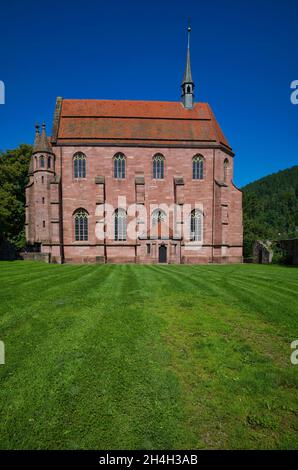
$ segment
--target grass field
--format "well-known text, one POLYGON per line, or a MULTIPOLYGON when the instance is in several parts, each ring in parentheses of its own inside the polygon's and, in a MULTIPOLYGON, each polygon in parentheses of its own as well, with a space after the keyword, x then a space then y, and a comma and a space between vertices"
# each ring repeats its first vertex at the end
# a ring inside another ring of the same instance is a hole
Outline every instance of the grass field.
POLYGON ((297 417, 297 382, 298 367, 290 363, 290 342, 298 338, 298 270, 294 268, 251 265, 219 266, 57 265, 23 262, 4 263, 0 264, 0 339, 6 343, 6 364, 0 366, 0 449, 86 449, 257 448, 298 448, 297 417))

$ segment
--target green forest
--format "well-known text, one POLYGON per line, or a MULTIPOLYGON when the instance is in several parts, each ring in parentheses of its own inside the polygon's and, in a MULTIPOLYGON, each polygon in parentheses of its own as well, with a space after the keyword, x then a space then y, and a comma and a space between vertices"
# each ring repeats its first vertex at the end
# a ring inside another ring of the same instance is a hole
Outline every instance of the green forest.
MULTIPOLYGON (((265 177, 243 187, 244 245, 244 256, 249 257, 252 253, 252 244, 257 239, 267 239, 274 240, 298 237, 298 165, 265 177)), ((17 148, 0 153, 0 244, 5 238, 17 249, 25 248, 25 235, 24 231, 25 213, 25 189, 32 146, 23 144, 17 148)))
POLYGON ((247 257, 251 256, 253 243, 256 239, 267 240, 276 240, 294 238, 298 236, 298 165, 294 167, 274 173, 247 185, 242 188, 243 194, 244 244, 244 256, 247 257))

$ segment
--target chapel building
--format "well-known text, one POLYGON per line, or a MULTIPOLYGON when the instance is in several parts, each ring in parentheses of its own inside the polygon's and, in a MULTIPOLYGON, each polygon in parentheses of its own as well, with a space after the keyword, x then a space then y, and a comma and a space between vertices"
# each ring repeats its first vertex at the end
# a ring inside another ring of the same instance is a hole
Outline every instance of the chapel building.
POLYGON ((44 123, 41 132, 37 126, 26 191, 26 235, 28 247, 47 255, 51 262, 110 263, 242 263, 242 193, 233 183, 234 154, 209 105, 194 101, 194 84, 191 72, 189 39, 190 33, 189 27, 186 66, 182 84, 181 102, 109 100, 82 100, 57 98, 51 137, 47 137, 44 123))

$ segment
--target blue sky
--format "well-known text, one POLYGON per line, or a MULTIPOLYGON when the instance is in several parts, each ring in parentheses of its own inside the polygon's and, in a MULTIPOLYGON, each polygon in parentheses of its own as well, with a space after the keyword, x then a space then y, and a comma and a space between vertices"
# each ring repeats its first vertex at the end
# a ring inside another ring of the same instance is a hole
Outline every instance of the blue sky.
POLYGON ((298 163, 298 105, 294 106, 290 100, 290 83, 298 78, 298 0, 215 0, 211 1, 187 0, 141 0, 103 1, 87 0, 83 2, 56 0, 32 1, 3 0, 1 4, 0 79, 4 81, 6 88, 6 105, 0 105, 0 149, 4 150, 34 140, 34 122, 45 120, 48 128, 51 129, 56 96, 74 98, 164 100, 175 101, 180 99, 180 86, 184 69, 186 50, 186 27, 189 16, 192 24, 191 53, 193 77, 196 85, 196 100, 209 103, 235 152, 235 183, 240 186, 266 175, 298 163))

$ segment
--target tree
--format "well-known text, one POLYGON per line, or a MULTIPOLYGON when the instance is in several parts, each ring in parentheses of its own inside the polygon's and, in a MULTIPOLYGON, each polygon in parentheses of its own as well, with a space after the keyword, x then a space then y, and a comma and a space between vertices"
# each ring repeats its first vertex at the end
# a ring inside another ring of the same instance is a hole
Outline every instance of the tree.
POLYGON ((0 152, 0 179, 1 183, 0 190, 0 239, 6 239, 12 243, 17 249, 23 248, 25 244, 25 234, 24 230, 25 216, 25 189, 28 179, 28 171, 30 159, 32 152, 32 148, 30 145, 22 144, 18 148, 4 152, 0 152))

